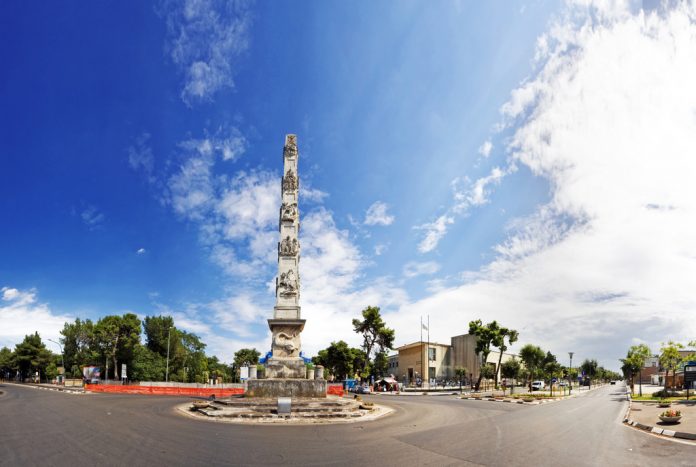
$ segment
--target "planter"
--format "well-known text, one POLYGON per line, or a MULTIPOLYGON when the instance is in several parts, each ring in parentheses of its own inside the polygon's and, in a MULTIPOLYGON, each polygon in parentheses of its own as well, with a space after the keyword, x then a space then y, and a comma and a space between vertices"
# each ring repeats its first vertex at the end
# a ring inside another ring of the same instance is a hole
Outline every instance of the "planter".
POLYGON ((669 424, 679 423, 679 422, 682 417, 683 416, 666 417, 668 416, 659 416, 660 420, 664 423, 671 423, 669 424))
POLYGON ((661 408, 669 408, 671 407, 671 403, 669 402, 660 402, 659 404, 658 402, 658 407, 661 408))

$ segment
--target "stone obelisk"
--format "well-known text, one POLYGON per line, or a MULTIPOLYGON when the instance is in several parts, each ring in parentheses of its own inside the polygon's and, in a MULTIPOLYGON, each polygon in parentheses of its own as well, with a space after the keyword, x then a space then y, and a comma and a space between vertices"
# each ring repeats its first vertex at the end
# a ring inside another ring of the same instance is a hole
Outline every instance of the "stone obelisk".
POLYGON ((299 191, 298 161, 299 155, 296 135, 286 135, 283 153, 283 175, 281 185, 281 196, 282 202, 279 213, 278 274, 276 278, 276 300, 273 317, 268 322, 272 335, 272 355, 266 362, 266 378, 306 378, 306 370, 304 361, 300 356, 301 345, 300 336, 306 322, 301 318, 299 301, 300 295, 300 278, 299 269, 300 255, 299 232, 300 227, 298 203, 299 191))

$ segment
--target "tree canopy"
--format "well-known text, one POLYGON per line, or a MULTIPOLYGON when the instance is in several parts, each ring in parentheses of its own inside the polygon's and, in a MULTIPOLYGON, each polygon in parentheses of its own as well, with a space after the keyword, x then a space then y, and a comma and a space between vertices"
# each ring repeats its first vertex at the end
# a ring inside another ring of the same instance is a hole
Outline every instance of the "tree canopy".
POLYGON ((362 348, 365 354, 364 361, 360 370, 363 376, 367 376, 371 373, 376 375, 376 371, 371 365, 371 357, 373 352, 377 347, 378 352, 386 352, 386 350, 392 349, 395 336, 395 331, 387 327, 381 316, 379 307, 368 306, 362 312, 363 320, 353 319, 352 323, 355 332, 362 335, 363 339, 363 343, 362 348))

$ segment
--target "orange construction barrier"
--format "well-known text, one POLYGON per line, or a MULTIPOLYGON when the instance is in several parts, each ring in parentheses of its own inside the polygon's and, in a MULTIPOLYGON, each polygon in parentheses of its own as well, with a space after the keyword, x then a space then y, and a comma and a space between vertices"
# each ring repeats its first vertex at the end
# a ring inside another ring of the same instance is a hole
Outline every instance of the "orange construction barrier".
POLYGON ((337 385, 328 385, 327 390, 327 394, 330 395, 336 395, 342 397, 344 394, 343 386, 339 384, 335 384, 337 385))
POLYGON ((205 397, 209 397, 214 395, 216 398, 242 394, 244 393, 244 388, 205 388, 183 387, 140 386, 104 385, 99 384, 95 385, 91 384, 85 384, 85 390, 94 392, 130 394, 153 395, 188 396, 205 397))

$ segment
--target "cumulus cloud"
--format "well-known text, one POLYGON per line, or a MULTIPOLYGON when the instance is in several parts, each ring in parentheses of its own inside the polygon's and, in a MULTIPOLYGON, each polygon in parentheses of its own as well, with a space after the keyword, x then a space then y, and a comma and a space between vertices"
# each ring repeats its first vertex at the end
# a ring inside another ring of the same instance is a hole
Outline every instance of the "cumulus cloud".
POLYGON ((105 216, 96 206, 90 205, 80 213, 80 217, 89 230, 96 230, 100 228, 103 224, 105 220, 105 216))
POLYGON ((487 158, 490 154, 493 147, 491 140, 487 140, 479 147, 478 152, 483 156, 487 158))
POLYGON ((139 248, 136 252, 136 254, 141 255, 145 254, 148 251, 144 248, 139 248))
POLYGON ((234 87, 234 61, 249 47, 249 32, 251 17, 247 2, 230 0, 170 0, 163 3, 160 13, 165 19, 167 26, 167 38, 166 47, 172 61, 179 67, 184 79, 181 97, 186 104, 209 101, 221 89, 234 87))
POLYGON ((151 136, 148 132, 144 132, 136 138, 133 145, 129 146, 127 150, 129 166, 136 171, 142 171, 150 182, 154 182, 153 172, 154 168, 154 155, 149 143, 150 137, 151 136))
POLYGON ((384 225, 384 226, 392 224, 394 220, 394 216, 388 214, 388 210, 389 206, 385 203, 380 201, 376 201, 367 210, 364 223, 367 225, 384 225))
POLYGON ((409 262, 404 265, 403 271, 403 275, 407 278, 411 278, 422 275, 430 275, 434 274, 439 271, 440 267, 438 263, 431 261, 426 262, 409 262))
MULTIPOLYGON (((575 350, 577 359, 599 357, 602 363, 615 368, 629 345, 637 340, 648 341, 656 351, 660 342, 669 339, 688 341, 696 334, 696 320, 692 319, 696 301, 690 292, 696 287, 696 218, 696 158, 691 157, 696 140, 696 9, 691 4, 681 2, 669 9, 643 12, 624 2, 584 2, 580 7, 572 6, 539 42, 537 57, 540 69, 511 93, 510 100, 501 109, 506 125, 514 131, 508 147, 511 163, 527 166, 535 175, 548 179, 551 189, 549 202, 531 215, 509 223, 507 239, 495 247, 497 258, 480 270, 467 275, 465 284, 445 289, 428 298, 401 308, 400 315, 414 319, 425 313, 442 318, 441 330, 446 332, 455 316, 463 326, 471 318, 496 319, 521 331, 522 341, 544 343, 559 356, 575 350)), ((469 202, 485 199, 480 189, 469 202)))
POLYGON ((441 239, 446 234, 448 225, 453 224, 454 222, 454 217, 447 215, 442 215, 433 222, 423 224, 414 228, 426 231, 426 234, 418 246, 419 251, 422 253, 426 253, 434 250, 441 239))
POLYGON ((24 336, 38 332, 44 341, 51 339, 58 340, 59 332, 65 322, 75 320, 70 316, 53 313, 48 304, 39 302, 37 297, 38 293, 35 289, 23 290, 6 286, 0 289, 2 298, 0 302, 0 342, 0 347, 5 346, 12 348, 23 340, 24 336))

